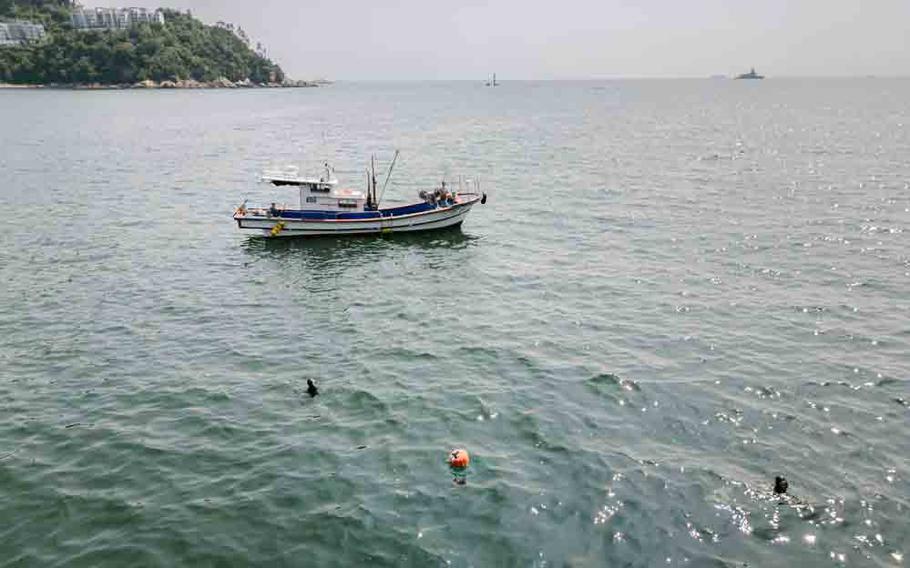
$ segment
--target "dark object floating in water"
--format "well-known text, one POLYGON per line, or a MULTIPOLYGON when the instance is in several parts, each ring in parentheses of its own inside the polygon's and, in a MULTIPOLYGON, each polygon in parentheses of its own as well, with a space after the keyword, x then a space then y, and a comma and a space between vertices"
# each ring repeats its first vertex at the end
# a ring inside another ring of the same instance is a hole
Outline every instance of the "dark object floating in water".
POLYGON ((788 482, 784 477, 780 476, 776 476, 774 486, 773 492, 778 495, 781 495, 786 493, 788 489, 788 482))
POLYGON ((764 76, 756 73, 754 67, 750 69, 750 72, 736 76, 735 79, 764 79, 764 76))
POLYGON ((312 397, 319 395, 318 389, 312 379, 307 379, 307 383, 308 387, 306 392, 312 397))

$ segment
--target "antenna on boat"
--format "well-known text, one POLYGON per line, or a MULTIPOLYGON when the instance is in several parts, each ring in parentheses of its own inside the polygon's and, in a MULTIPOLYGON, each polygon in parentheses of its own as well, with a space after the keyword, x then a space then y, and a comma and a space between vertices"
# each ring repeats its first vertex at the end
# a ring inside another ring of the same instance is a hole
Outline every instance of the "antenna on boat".
POLYGON ((327 148, 327 138, 326 131, 323 129, 321 134, 322 142, 321 152, 324 157, 328 155, 327 148))
POLYGON ((383 187, 376 204, 378 207, 384 194, 390 180, 393 169, 395 165, 400 152, 397 149, 389 168, 383 187))

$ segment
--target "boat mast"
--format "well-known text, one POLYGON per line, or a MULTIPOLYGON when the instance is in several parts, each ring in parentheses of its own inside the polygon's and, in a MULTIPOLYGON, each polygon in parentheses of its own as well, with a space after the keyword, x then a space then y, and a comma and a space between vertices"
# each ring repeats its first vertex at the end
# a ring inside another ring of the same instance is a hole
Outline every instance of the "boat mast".
POLYGON ((370 176, 369 171, 366 171, 367 186, 366 199, 366 209, 368 210, 372 209, 371 197, 370 186, 370 176))
POLYGON ((377 184, 375 172, 375 156, 371 156, 371 184, 372 192, 371 205, 378 207, 376 191, 377 184))

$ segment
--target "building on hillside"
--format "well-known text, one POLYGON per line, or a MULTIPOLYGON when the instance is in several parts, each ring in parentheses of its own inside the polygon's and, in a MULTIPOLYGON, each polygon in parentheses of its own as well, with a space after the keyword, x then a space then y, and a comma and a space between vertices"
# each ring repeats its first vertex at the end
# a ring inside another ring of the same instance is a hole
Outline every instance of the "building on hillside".
POLYGON ((46 34, 45 29, 43 25, 25 21, 15 20, 14 21, 0 22, 0 47, 5 46, 18 46, 42 40, 46 34))
POLYGON ((131 8, 77 8, 72 11, 71 20, 74 29, 85 31, 103 30, 126 29, 134 25, 145 23, 154 24, 165 24, 164 11, 133 7, 131 8))

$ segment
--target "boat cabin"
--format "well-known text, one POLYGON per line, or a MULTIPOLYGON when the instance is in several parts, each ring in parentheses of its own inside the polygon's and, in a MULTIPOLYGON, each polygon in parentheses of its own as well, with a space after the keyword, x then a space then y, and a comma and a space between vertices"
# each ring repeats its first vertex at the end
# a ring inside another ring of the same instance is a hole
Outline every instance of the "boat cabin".
POLYGON ((339 188, 338 181, 332 174, 331 168, 326 163, 324 174, 318 178, 314 177, 300 176, 298 167, 292 166, 282 170, 269 170, 264 172, 261 179, 276 186, 293 186, 299 188, 299 210, 332 211, 342 212, 347 211, 364 211, 366 207, 366 195, 363 191, 339 188))

